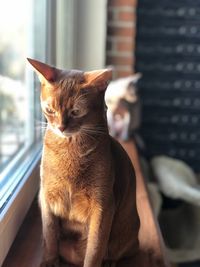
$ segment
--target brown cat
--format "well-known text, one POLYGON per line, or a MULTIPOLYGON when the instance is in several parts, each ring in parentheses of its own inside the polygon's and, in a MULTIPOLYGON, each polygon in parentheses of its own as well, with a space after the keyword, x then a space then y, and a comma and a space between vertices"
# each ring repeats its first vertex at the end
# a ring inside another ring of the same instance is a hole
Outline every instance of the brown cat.
POLYGON ((100 267, 102 266, 133 267, 139 247, 138 241, 139 221, 136 205, 136 184, 134 171, 128 156, 119 143, 109 136, 106 118, 106 111, 104 101, 104 95, 108 82, 111 78, 111 70, 84 72, 75 70, 64 71, 32 59, 28 59, 38 74, 41 82, 41 105, 48 124, 44 139, 44 144, 41 167, 41 184, 39 196, 42 216, 44 244, 43 260, 40 266, 45 267, 59 267, 62 261, 68 266, 100 267))

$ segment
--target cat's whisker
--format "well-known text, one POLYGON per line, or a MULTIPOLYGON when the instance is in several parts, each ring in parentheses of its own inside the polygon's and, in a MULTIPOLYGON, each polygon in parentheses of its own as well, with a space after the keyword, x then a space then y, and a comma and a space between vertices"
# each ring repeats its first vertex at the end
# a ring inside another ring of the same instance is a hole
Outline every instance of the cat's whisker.
POLYGON ((49 124, 45 121, 39 120, 35 119, 35 122, 38 123, 42 123, 49 124))
POLYGON ((81 128, 82 132, 87 133, 89 135, 101 135, 106 134, 106 129, 102 127, 98 128, 99 127, 94 127, 96 128, 89 126, 91 127, 87 126, 84 126, 81 128))
POLYGON ((101 127, 99 126, 100 127, 96 126, 88 126, 90 127, 84 126, 85 129, 89 129, 100 130, 105 130, 105 127, 101 127))
POLYGON ((105 132, 105 129, 103 128, 83 128, 86 130, 90 131, 94 131, 105 132))
POLYGON ((43 132, 47 130, 47 128, 45 127, 37 127, 36 125, 35 129, 38 130, 42 131, 43 132))
POLYGON ((36 128, 43 130, 47 130, 48 128, 44 126, 40 126, 36 128))
POLYGON ((86 132, 91 133, 102 133, 102 134, 106 132, 102 130, 90 129, 85 129, 86 132))
POLYGON ((88 132, 82 131, 81 130, 81 135, 83 135, 94 140, 95 140, 95 137, 90 134, 86 133, 88 132))
POLYGON ((43 121, 35 120, 36 124, 35 123, 35 128, 38 130, 42 130, 40 131, 44 132, 49 128, 49 124, 47 122, 43 121))
POLYGON ((100 129, 105 130, 105 126, 103 125, 84 125, 84 128, 87 129, 100 129))
POLYGON ((47 128, 48 124, 38 124, 38 126, 46 126, 47 128))
POLYGON ((43 121, 41 121, 35 120, 36 124, 36 126, 47 126, 49 124, 47 122, 43 121))

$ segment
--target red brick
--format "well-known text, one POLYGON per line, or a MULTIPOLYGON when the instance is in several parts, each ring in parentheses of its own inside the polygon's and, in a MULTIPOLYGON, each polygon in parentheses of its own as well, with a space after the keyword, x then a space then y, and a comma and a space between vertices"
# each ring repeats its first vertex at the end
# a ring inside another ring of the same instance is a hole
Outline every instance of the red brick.
POLYGON ((135 59, 134 55, 135 43, 134 38, 135 40, 135 27, 134 23, 136 20, 136 16, 135 9, 137 4, 137 0, 108 0, 108 13, 107 36, 107 45, 106 50, 107 48, 106 65, 112 65, 116 67, 116 71, 117 77, 123 77, 132 74, 134 69, 135 59))
POLYGON ((124 51, 122 52, 126 51, 129 52, 133 52, 134 47, 133 42, 117 42, 116 47, 117 51, 124 51))
POLYGON ((131 27, 122 27, 112 26, 108 26, 107 33, 107 35, 113 36, 128 37, 133 37, 135 34, 135 28, 131 27))
POLYGON ((116 73, 116 78, 125 77, 130 75, 133 74, 133 71, 128 71, 116 70, 115 75, 116 73))
POLYGON ((135 23, 134 22, 136 18, 135 15, 135 12, 128 12, 122 11, 120 12, 119 12, 118 16, 118 20, 121 21, 126 21, 135 23))
POLYGON ((134 60, 133 59, 132 57, 115 56, 114 56, 107 56, 107 60, 106 64, 111 65, 115 65, 128 66, 132 65, 134 60))
POLYGON ((137 4, 137 0, 108 0, 108 6, 136 6, 137 4))

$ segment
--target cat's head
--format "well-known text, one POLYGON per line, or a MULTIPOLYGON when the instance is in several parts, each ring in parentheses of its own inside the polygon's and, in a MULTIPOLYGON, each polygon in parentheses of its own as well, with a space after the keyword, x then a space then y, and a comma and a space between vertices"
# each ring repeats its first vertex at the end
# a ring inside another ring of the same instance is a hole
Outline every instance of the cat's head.
POLYGON ((136 73, 127 77, 119 78, 111 82, 110 83, 106 91, 105 98, 106 103, 108 107, 108 109, 113 111, 118 107, 119 103, 122 99, 126 102, 131 104, 137 102, 138 98, 137 89, 137 83, 140 78, 141 78, 142 74, 140 73, 136 73))
POLYGON ((86 72, 75 70, 61 70, 33 59, 27 59, 34 68, 38 76, 41 83, 41 106, 44 114, 48 122, 49 128, 60 137, 68 137, 78 133, 83 132, 86 134, 91 134, 96 132, 100 132, 101 127, 104 122, 105 111, 104 106, 104 96, 108 83, 111 78, 112 74, 111 70, 106 69, 86 72))

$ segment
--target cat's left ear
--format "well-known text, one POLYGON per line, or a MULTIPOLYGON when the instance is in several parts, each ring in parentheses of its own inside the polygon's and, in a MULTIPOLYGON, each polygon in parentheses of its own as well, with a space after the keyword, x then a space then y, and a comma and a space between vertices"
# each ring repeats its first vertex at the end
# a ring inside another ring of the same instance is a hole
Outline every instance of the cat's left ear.
POLYGON ((27 58, 27 59, 32 66, 36 72, 41 83, 43 85, 50 83, 55 82, 59 74, 60 70, 52 66, 46 64, 34 59, 27 58))
POLYGON ((107 87, 108 84, 112 78, 112 69, 101 69, 103 70, 98 70, 86 72, 84 74, 84 88, 89 87, 97 88, 100 91, 105 91, 107 87))

